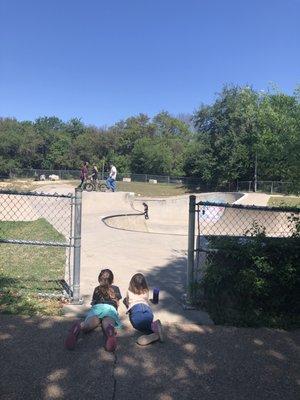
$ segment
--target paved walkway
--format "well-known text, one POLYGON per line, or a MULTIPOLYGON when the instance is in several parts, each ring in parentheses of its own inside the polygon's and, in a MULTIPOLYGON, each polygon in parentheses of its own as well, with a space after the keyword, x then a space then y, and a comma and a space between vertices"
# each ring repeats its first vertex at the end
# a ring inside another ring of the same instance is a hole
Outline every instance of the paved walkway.
POLYGON ((88 305, 93 288, 97 283, 99 269, 110 266, 116 277, 115 282, 125 294, 130 277, 139 270, 146 275, 151 287, 158 285, 161 289, 161 299, 159 305, 153 307, 155 315, 163 321, 166 333, 166 341, 141 348, 135 343, 138 334, 129 326, 123 305, 119 308, 126 329, 118 335, 118 348, 115 354, 104 352, 102 333, 97 330, 81 338, 74 352, 68 352, 62 347, 67 331, 73 318, 26 318, 0 315, 0 400, 39 399, 45 400, 62 399, 163 400, 225 400, 295 400, 299 391, 300 380, 299 371, 299 333, 265 329, 242 329, 210 325, 208 314, 190 310, 182 310, 179 297, 184 293, 186 260, 187 237, 182 236, 151 234, 110 229, 100 221, 106 215, 131 211, 130 203, 125 201, 127 195, 123 193, 104 193, 94 194, 84 193, 82 238, 82 293, 86 301, 85 306, 72 311, 82 313, 88 305))
POLYGON ((270 195, 262 193, 245 193, 245 195, 235 202, 236 204, 249 205, 263 206, 267 206, 269 198, 271 197, 270 195))
POLYGON ((166 325, 166 343, 157 343, 142 348, 134 343, 138 335, 131 329, 124 332, 118 337, 118 348, 115 355, 104 351, 101 331, 98 330, 84 336, 73 353, 63 348, 63 343, 70 321, 65 318, 25 318, 0 315, 0 400, 94 400, 200 400, 294 400, 298 398, 300 381, 299 348, 300 343, 299 332, 288 332, 265 329, 242 329, 215 326, 181 325, 166 325))
MULTIPOLYGON (((115 276, 115 284, 120 287, 122 294, 126 293, 131 276, 137 272, 142 272, 146 276, 150 287, 158 286, 160 290, 160 302, 154 309, 155 315, 164 322, 212 324, 212 322, 206 312, 190 310, 184 310, 181 304, 181 298, 185 291, 186 281, 186 262, 187 236, 159 234, 150 234, 143 232, 134 232, 110 228, 102 222, 102 218, 109 215, 116 214, 132 213, 130 194, 124 192, 110 193, 91 193, 83 192, 83 211, 81 269, 81 292, 86 304, 82 307, 69 307, 65 310, 67 315, 74 313, 84 313, 89 306, 90 299, 94 288, 97 284, 97 278, 100 270, 105 267, 111 268, 115 276)), ((120 308, 121 315, 125 315, 126 310, 123 304, 120 308)))

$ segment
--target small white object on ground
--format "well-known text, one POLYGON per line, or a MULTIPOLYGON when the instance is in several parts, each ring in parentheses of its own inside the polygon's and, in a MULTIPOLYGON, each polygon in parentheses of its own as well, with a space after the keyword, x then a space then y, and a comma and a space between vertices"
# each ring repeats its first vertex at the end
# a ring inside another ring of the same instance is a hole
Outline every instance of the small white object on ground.
POLYGON ((50 175, 49 176, 49 180, 54 181, 58 181, 59 180, 59 176, 54 174, 50 175))

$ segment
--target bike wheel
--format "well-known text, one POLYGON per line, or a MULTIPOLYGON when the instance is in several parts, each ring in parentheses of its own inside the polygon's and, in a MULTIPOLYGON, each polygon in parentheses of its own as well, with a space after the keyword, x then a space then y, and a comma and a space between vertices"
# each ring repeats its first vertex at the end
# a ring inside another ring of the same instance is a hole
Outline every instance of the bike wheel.
POLYGON ((100 190, 102 192, 106 192, 107 188, 106 184, 104 183, 99 183, 98 186, 98 190, 100 190))
POLYGON ((87 184, 86 182, 85 189, 86 191, 90 192, 94 190, 94 185, 92 183, 88 182, 87 184))

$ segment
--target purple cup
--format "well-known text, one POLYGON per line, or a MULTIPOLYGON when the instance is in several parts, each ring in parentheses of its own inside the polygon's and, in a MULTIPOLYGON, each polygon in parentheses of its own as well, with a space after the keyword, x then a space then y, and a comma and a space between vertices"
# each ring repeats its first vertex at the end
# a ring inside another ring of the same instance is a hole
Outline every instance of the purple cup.
POLYGON ((152 300, 153 304, 157 304, 159 301, 159 290, 160 292, 159 288, 155 287, 154 289, 153 287, 153 298, 152 300))

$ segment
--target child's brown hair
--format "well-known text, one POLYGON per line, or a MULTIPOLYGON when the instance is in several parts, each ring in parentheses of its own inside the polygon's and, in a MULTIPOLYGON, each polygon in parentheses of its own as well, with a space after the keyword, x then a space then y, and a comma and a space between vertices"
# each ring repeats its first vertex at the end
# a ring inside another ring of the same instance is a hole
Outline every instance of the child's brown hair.
POLYGON ((98 278, 99 285, 97 288, 98 293, 100 297, 106 298, 110 298, 112 300, 117 300, 116 297, 115 293, 111 286, 113 282, 114 278, 114 276, 111 270, 109 269, 105 269, 101 270, 99 275, 98 278))
POLYGON ((130 281, 129 286, 129 291, 130 291, 135 294, 141 294, 149 292, 149 289, 145 278, 143 274, 139 273, 138 273, 134 275, 133 275, 130 281))

